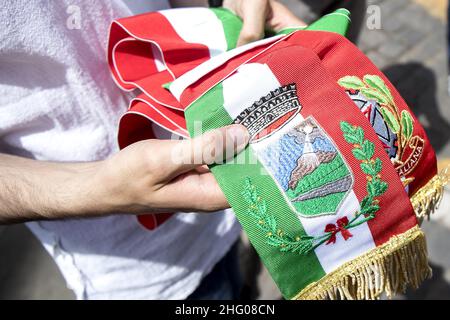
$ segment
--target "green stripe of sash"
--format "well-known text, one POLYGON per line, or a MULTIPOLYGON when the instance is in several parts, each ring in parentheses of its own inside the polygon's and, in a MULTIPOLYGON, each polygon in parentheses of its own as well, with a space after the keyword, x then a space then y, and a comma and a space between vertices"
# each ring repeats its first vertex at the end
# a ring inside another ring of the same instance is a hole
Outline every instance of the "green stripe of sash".
MULTIPOLYGON (((316 256, 313 252, 305 256, 290 252, 284 253, 277 248, 267 244, 265 234, 257 226, 258 221, 247 214, 248 206, 242 195, 246 178, 250 177, 265 201, 269 212, 273 213, 277 221, 279 228, 294 235, 302 236, 306 234, 298 218, 286 202, 281 192, 273 180, 260 162, 256 160, 256 155, 251 147, 247 147, 245 151, 238 155, 231 163, 213 166, 211 170, 216 178, 249 238, 255 248, 280 289, 284 297, 289 299, 294 297, 307 285, 322 278, 325 273, 316 256)), ((223 107, 224 102, 222 85, 218 84, 200 99, 193 103, 186 112, 186 118, 190 134, 194 136, 194 121, 202 121, 202 132, 231 124, 232 119, 223 107)))
POLYGON ((332 32, 340 34, 344 36, 347 34, 348 29, 350 25, 350 12, 345 9, 339 9, 325 16, 308 26, 305 30, 318 31, 325 31, 332 32))
POLYGON ((346 9, 339 9, 325 16, 314 22, 308 26, 303 28, 302 27, 296 28, 288 28, 284 29, 276 34, 288 34, 298 30, 323 31, 333 32, 346 36, 347 32, 350 25, 350 12, 346 9))
MULTIPOLYGON (((257 227, 257 221, 247 213, 248 205, 241 194, 244 189, 245 178, 250 177, 266 202, 268 211, 274 214, 280 228, 289 233, 301 236, 306 234, 300 221, 286 202, 281 192, 262 164, 256 158, 255 153, 251 147, 247 147, 243 152, 233 159, 234 163, 212 166, 211 170, 234 210, 236 215, 268 270, 284 296, 290 300, 309 284, 322 278, 325 273, 316 255, 312 252, 306 256, 302 256, 296 253, 284 253, 266 243, 266 238, 262 231, 257 227)), ((186 111, 186 119, 189 133, 193 136, 215 128, 223 127, 232 123, 232 119, 224 108, 224 102, 222 85, 218 84, 190 106, 186 111), (195 121, 202 121, 201 132, 195 132, 195 121)), ((340 9, 311 24, 304 30, 314 30, 334 32, 345 35, 350 24, 349 13, 346 9, 340 9)), ((212 9, 223 24, 228 50, 235 48, 243 22, 228 10, 220 8, 212 9)), ((297 29, 291 29, 280 33, 288 33, 297 29)))
POLYGON ((225 36, 227 43, 227 50, 230 50, 236 48, 239 35, 243 25, 242 20, 227 9, 223 8, 209 8, 218 18, 221 22, 223 26, 225 36))

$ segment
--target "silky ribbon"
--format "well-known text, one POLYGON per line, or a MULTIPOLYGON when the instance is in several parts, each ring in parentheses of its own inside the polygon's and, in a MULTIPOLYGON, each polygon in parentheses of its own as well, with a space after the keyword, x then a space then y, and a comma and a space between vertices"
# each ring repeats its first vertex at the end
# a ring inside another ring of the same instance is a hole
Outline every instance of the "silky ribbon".
POLYGON ((329 224, 326 226, 324 231, 328 233, 331 233, 331 236, 326 245, 333 243, 333 244, 336 243, 336 237, 337 233, 341 233, 345 241, 347 241, 350 237, 354 236, 346 228, 349 222, 347 216, 337 220, 336 226, 335 224, 329 224))

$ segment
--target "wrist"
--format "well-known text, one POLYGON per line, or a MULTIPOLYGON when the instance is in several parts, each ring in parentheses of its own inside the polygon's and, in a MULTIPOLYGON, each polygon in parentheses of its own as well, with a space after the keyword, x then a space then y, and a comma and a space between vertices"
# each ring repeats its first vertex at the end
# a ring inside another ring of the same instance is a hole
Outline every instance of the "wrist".
POLYGON ((133 203, 138 202, 133 199, 132 185, 133 181, 131 174, 127 174, 127 168, 116 162, 117 157, 114 157, 95 163, 95 166, 90 169, 94 170, 91 174, 92 178, 89 183, 89 187, 92 195, 91 200, 87 203, 85 209, 93 214, 102 215, 120 213, 134 212, 133 207, 133 203))
POLYGON ((81 198, 78 205, 76 205, 83 214, 89 216, 97 216, 117 213, 120 207, 118 191, 120 187, 115 179, 113 179, 106 169, 109 165, 107 159, 102 161, 88 163, 81 167, 77 170, 79 190, 78 195, 81 198))
MULTIPOLYGON (((56 164, 48 174, 49 179, 48 190, 42 194, 49 194, 47 202, 45 199, 39 202, 44 204, 39 213, 43 218, 50 219, 58 218, 93 217, 109 213, 110 208, 106 206, 105 199, 107 191, 101 176, 102 161, 96 162, 68 164, 56 164)), ((45 171, 40 174, 45 174, 45 171)))

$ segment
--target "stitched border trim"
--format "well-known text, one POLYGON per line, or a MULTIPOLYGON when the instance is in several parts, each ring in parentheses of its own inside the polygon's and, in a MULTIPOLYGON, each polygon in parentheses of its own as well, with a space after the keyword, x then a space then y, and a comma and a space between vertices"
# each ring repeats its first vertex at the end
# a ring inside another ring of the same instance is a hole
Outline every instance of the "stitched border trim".
POLYGON ((293 300, 317 300, 328 299, 369 300, 378 299, 383 292, 391 299, 395 294, 404 292, 408 285, 416 288, 426 279, 431 277, 432 271, 428 264, 425 235, 417 225, 404 233, 393 237, 386 243, 353 260, 346 263, 320 280, 309 285, 293 298, 293 300))

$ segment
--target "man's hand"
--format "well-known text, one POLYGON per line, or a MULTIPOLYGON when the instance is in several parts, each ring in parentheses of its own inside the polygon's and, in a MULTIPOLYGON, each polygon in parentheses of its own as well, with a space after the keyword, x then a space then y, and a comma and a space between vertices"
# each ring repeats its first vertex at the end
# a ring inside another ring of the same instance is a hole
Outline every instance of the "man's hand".
POLYGON ((8 223, 33 220, 99 216, 115 213, 133 213, 191 211, 216 211, 229 206, 216 181, 205 165, 222 162, 226 158, 230 158, 244 149, 250 139, 247 130, 242 125, 235 125, 208 132, 194 139, 177 141, 173 140, 148 140, 139 142, 128 147, 109 159, 91 163, 51 163, 4 155, 0 155, 0 223, 8 223))
POLYGON ((305 24, 302 20, 298 19, 287 7, 277 1, 271 0, 223 0, 223 7, 229 9, 243 19, 243 27, 238 42, 238 46, 240 46, 263 38, 265 28, 277 32, 289 27, 295 27, 304 26, 305 24))
POLYGON ((230 158, 244 149, 248 142, 249 138, 247 129, 239 124, 211 131, 191 140, 176 141, 172 140, 148 140, 139 142, 130 146, 105 162, 102 174, 109 185, 108 190, 109 197, 113 202, 107 205, 121 211, 135 213, 165 211, 215 211, 229 207, 227 202, 214 177, 205 165, 216 163, 222 163, 225 159, 230 158))

